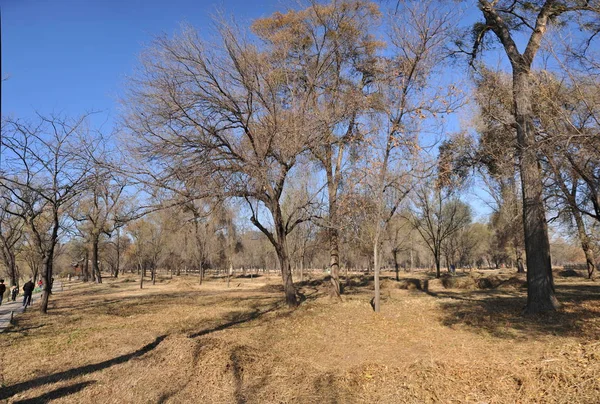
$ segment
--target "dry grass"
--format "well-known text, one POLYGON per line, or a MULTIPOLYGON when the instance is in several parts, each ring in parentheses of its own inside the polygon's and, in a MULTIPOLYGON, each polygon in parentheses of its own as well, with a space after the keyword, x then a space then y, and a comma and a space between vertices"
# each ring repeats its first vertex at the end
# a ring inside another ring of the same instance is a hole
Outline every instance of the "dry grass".
POLYGON ((0 335, 3 359, 0 398, 8 402, 129 403, 228 402, 303 403, 422 403, 431 402, 454 403, 600 403, 600 332, 598 316, 600 309, 600 285, 577 277, 557 278, 557 291, 564 310, 552 315, 524 318, 519 314, 525 302, 525 292, 511 275, 493 272, 489 282, 478 282, 483 275, 475 272, 456 283, 468 289, 445 289, 440 281, 429 281, 427 274, 403 274, 402 281, 384 280, 382 313, 374 315, 369 304, 372 286, 369 279, 358 277, 350 282, 343 302, 330 302, 319 279, 306 282, 301 289, 307 300, 295 311, 282 307, 278 278, 236 279, 228 289, 222 280, 213 280, 199 287, 193 278, 166 280, 139 290, 137 283, 122 279, 99 285, 76 284, 53 299, 49 316, 31 311, 20 317, 14 328, 0 335), (492 289, 467 286, 485 284, 492 289))

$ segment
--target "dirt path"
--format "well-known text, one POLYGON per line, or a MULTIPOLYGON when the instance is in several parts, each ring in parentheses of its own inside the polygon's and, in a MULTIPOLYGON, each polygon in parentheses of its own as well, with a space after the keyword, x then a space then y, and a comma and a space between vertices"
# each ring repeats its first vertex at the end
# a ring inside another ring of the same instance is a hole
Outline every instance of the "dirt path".
MULTIPOLYGON (((24 309, 23 302, 23 296, 24 295, 20 294, 15 302, 6 300, 0 307, 0 333, 6 330, 10 326, 11 318, 21 313, 23 313, 24 309)), ((32 295, 32 306, 37 304, 41 295, 41 291, 32 295)), ((53 288, 53 293, 56 293, 62 291, 62 282, 57 281, 53 288)))

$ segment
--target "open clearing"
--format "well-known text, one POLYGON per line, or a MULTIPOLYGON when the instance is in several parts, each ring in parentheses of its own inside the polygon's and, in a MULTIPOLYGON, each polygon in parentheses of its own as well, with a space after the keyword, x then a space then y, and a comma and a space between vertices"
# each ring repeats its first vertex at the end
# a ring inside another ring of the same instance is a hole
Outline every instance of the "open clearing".
MULTIPOLYGON (((491 283, 492 289, 445 289, 439 280, 426 282, 427 274, 402 274, 403 281, 384 279, 382 313, 374 314, 371 308, 372 285, 367 277, 355 275, 346 290, 343 302, 332 302, 320 277, 304 282, 300 288, 306 299, 296 311, 283 307, 280 277, 236 278, 228 289, 223 279, 210 279, 200 286, 194 276, 163 279, 140 290, 136 278, 106 279, 102 285, 73 283, 63 292, 53 297, 47 317, 33 310, 19 316, 15 326, 1 334, 2 359, 0 399, 10 403, 64 402, 69 403, 241 403, 246 402, 359 403, 526 403, 530 402, 593 403, 600 402, 600 285, 579 277, 556 277, 557 296, 563 305, 560 313, 532 318, 519 316, 527 295, 518 280, 491 283)), ((483 276, 498 275, 495 270, 456 279, 469 283, 483 276)))

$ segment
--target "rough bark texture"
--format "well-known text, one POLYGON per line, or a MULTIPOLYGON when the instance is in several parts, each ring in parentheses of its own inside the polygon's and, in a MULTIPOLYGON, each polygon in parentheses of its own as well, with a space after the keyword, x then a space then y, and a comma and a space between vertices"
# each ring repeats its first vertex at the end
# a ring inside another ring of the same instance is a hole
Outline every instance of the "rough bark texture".
POLYGON ((94 235, 92 241, 92 271, 94 275, 96 283, 102 283, 102 278, 99 266, 99 236, 94 235))
POLYGON ((337 226, 339 225, 337 196, 340 177, 340 170, 343 154, 343 146, 339 147, 335 168, 332 161, 333 153, 331 145, 328 145, 325 162, 326 166, 326 171, 328 190, 328 198, 329 220, 330 224, 329 231, 330 253, 330 276, 331 274, 330 296, 336 298, 340 298, 341 290, 339 279, 339 232, 337 226))
POLYGON ((286 303, 290 307, 296 307, 299 303, 296 294, 296 290, 293 284, 293 279, 291 269, 291 264, 287 247, 287 235, 285 229, 282 213, 280 208, 278 205, 273 207, 272 213, 274 213, 273 217, 276 230, 277 245, 275 246, 281 269, 283 283, 286 303))
POLYGON ((521 54, 511 34, 510 28, 495 9, 497 3, 484 0, 479 0, 479 5, 488 25, 501 42, 511 63, 513 78, 513 90, 514 116, 516 125, 518 150, 523 202, 523 219, 527 268, 528 298, 524 313, 531 314, 556 310, 558 303, 555 296, 547 225, 542 190, 542 177, 537 154, 535 148, 535 131, 532 108, 533 97, 531 83, 531 65, 540 45, 550 17, 560 11, 555 1, 546 1, 539 11, 534 28, 523 53, 521 54))
POLYGON ((555 294, 551 263, 550 248, 543 196, 542 177, 537 155, 533 147, 535 130, 533 124, 531 102, 531 78, 529 69, 513 67, 513 88, 515 115, 517 126, 517 139, 519 150, 519 161, 523 200, 523 216, 527 269, 528 291, 528 298, 525 313, 530 314, 555 310, 559 306, 555 294))

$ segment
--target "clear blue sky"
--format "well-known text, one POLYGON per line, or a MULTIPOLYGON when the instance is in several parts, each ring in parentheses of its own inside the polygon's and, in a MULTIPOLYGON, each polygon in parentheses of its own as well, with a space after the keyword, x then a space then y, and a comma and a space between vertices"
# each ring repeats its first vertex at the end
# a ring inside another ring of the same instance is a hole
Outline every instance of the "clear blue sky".
POLYGON ((60 112, 71 115, 77 115, 89 111, 103 111, 94 118, 95 124, 106 121, 105 130, 109 130, 116 113, 116 100, 124 85, 124 78, 132 72, 140 52, 157 35, 176 32, 182 22, 188 22, 203 30, 210 31, 211 17, 218 9, 232 15, 241 22, 269 14, 278 9, 285 9, 282 0, 85 0, 0 0, 2 15, 2 76, 9 78, 2 83, 2 114, 17 117, 29 117, 36 111, 43 113, 60 112))
MULTIPOLYGON (((99 111, 91 119, 92 126, 110 134, 117 114, 117 100, 125 85, 125 77, 133 72, 139 54, 156 36, 165 33, 170 35, 178 30, 182 22, 187 22, 200 29, 201 34, 211 35, 211 16, 220 10, 245 25, 251 20, 297 4, 292 0, 42 0, 0 0, 2 15, 2 77, 9 77, 2 84, 2 115, 18 118, 32 117, 36 111, 43 114, 58 113, 74 116, 93 111, 99 111)), ((479 215, 488 209, 481 209, 481 203, 475 203, 479 215)))

